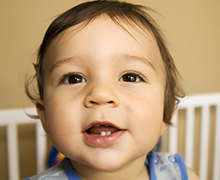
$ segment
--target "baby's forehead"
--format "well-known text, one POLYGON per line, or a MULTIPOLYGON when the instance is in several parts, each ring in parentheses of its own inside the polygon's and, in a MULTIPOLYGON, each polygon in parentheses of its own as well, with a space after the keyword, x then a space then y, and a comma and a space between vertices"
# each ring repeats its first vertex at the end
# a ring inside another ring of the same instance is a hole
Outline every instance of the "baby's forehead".
MULTIPOLYGON (((160 51, 155 38, 151 32, 145 27, 140 23, 136 23, 131 20, 127 19, 118 18, 117 21, 113 19, 106 15, 102 15, 89 21, 85 21, 76 25, 70 27, 65 30, 56 37, 48 48, 47 52, 45 56, 45 60, 51 59, 55 59, 52 55, 56 57, 55 53, 61 50, 63 45, 71 41, 72 38, 77 41, 81 41, 86 40, 85 36, 86 38, 94 37, 100 39, 99 34, 97 37, 97 31, 105 40, 107 31, 111 33, 107 35, 118 33, 122 35, 117 36, 117 38, 122 38, 127 37, 125 38, 133 39, 133 41, 127 41, 131 43, 126 46, 131 46, 134 42, 140 44, 138 45, 142 48, 148 47, 146 49, 146 55, 148 52, 152 58, 150 59, 161 59, 160 51)), ((155 63, 163 64, 161 60, 155 63)), ((81 43, 77 44, 80 46, 81 43)), ((91 39, 94 40, 94 38, 91 39)))

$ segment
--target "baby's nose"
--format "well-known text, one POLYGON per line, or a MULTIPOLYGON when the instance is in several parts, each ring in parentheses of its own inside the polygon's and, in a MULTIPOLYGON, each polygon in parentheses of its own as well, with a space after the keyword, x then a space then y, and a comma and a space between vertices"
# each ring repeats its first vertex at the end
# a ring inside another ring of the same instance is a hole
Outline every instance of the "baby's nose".
POLYGON ((109 105, 113 107, 115 107, 119 106, 119 99, 118 97, 110 86, 100 85, 92 87, 85 99, 85 106, 87 107, 91 107, 99 105, 109 105))

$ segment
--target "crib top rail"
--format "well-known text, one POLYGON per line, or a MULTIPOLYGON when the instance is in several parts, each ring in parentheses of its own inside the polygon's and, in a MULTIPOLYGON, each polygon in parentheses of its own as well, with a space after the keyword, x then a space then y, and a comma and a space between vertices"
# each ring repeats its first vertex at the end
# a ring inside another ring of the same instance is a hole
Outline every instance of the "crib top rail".
POLYGON ((25 124, 36 123, 40 123, 40 121, 35 119, 30 118, 28 115, 28 114, 32 115, 36 115, 36 109, 34 108, 27 108, 23 109, 12 109, 0 110, 0 126, 8 126, 10 124, 25 124))
POLYGON ((220 105, 220 93, 218 92, 214 93, 200 94, 193 95, 189 95, 181 99, 179 104, 178 107, 179 109, 183 109, 191 107, 198 107, 207 106, 220 105))

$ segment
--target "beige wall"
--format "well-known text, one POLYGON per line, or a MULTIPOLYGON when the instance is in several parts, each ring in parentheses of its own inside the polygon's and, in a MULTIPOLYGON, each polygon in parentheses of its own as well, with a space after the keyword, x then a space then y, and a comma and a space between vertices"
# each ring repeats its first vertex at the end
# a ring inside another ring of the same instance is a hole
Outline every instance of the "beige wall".
MULTIPOLYGON (((186 0, 182 1, 172 0, 128 0, 131 2, 146 5, 151 7, 162 15, 153 15, 162 28, 167 40, 168 45, 178 68, 184 80, 182 83, 184 88, 188 94, 215 92, 220 91, 220 34, 220 0, 186 0)), ((35 52, 40 44, 47 27, 54 17, 72 6, 84 1, 81 0, 9 0, 0 0, 0 109, 13 108, 19 108, 33 106, 24 93, 24 88, 25 76, 33 74, 33 69, 32 64, 35 60, 36 56, 35 52)), ((4 133, 5 129, 0 128, 0 147, 5 147, 2 142, 5 138, 4 133)), ((3 170, 4 162, 0 166, 0 170, 3 170)), ((5 148, 0 153, 6 152, 5 148)))

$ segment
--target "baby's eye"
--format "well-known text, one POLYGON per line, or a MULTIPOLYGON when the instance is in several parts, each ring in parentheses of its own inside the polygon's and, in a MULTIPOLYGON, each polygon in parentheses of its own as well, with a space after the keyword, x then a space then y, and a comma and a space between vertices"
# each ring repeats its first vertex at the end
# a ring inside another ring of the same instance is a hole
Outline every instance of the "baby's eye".
POLYGON ((128 74, 124 74, 119 80, 119 81, 132 82, 138 82, 145 81, 143 79, 139 74, 135 73, 126 73, 128 74))
POLYGON ((66 84, 74 84, 79 83, 86 82, 85 78, 81 75, 79 74, 73 73, 71 73, 66 75, 62 78, 61 83, 66 84))

